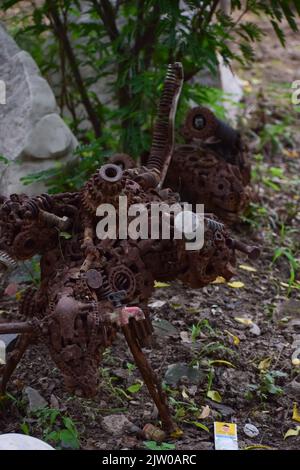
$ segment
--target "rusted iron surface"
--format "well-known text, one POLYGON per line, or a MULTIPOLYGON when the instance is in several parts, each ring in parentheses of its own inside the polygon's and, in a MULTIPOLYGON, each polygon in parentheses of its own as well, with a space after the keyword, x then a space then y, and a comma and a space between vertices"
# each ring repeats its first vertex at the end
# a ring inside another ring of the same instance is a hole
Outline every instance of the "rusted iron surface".
MULTIPOLYGON (((111 162, 101 167, 87 182, 80 192, 30 197, 23 195, 13 195, 3 200, 0 209, 0 261, 5 269, 13 268, 16 262, 31 258, 37 254, 41 256, 41 282, 38 288, 29 288, 24 294, 20 304, 20 312, 25 322, 15 325, 15 331, 21 333, 16 349, 9 355, 7 364, 3 371, 0 389, 3 394, 10 376, 30 343, 38 339, 47 345, 52 358, 63 374, 66 387, 70 392, 85 396, 94 396, 97 390, 98 369, 104 349, 111 345, 118 330, 122 331, 151 396, 156 404, 165 428, 171 432, 174 428, 166 397, 154 372, 144 356, 142 347, 148 344, 152 333, 152 327, 147 305, 154 288, 154 281, 178 279, 195 288, 205 286, 219 276, 228 279, 232 276, 235 262, 235 249, 241 249, 249 255, 253 254, 250 248, 232 240, 225 226, 210 214, 205 217, 205 245, 198 251, 186 251, 184 240, 171 239, 133 239, 129 238, 99 239, 96 232, 99 215, 97 211, 100 204, 110 203, 119 211, 119 196, 126 196, 128 205, 142 203, 146 205, 148 225, 152 225, 150 206, 152 202, 172 204, 178 200, 178 195, 170 189, 159 189, 173 144, 173 127, 177 98, 181 84, 180 65, 170 67, 160 108, 153 144, 148 164, 140 168, 135 168, 128 155, 116 155, 111 162), (163 128, 162 121, 168 126, 163 128)), ((14 330, 13 325, 0 324, 0 333, 14 330)), ((171 233, 174 233, 174 218, 170 217, 171 233)))
POLYGON ((217 119, 209 109, 202 107, 191 108, 188 113, 182 131, 186 144, 176 144, 171 163, 168 170, 165 186, 179 192, 182 199, 193 204, 201 203, 205 205, 205 210, 214 213, 223 221, 230 224, 237 221, 249 203, 251 191, 250 186, 250 165, 247 150, 242 141, 240 134, 225 123, 217 119))

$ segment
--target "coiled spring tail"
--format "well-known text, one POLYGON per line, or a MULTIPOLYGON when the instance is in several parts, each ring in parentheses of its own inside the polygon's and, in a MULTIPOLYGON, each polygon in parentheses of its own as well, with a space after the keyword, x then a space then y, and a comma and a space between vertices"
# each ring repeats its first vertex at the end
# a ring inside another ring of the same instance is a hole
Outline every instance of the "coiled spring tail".
POLYGON ((158 109, 158 115, 154 126, 153 139, 147 166, 151 170, 156 170, 160 175, 160 180, 159 187, 161 187, 165 178, 172 156, 174 145, 174 123, 178 102, 181 92, 183 81, 183 69, 181 63, 169 64, 158 109))

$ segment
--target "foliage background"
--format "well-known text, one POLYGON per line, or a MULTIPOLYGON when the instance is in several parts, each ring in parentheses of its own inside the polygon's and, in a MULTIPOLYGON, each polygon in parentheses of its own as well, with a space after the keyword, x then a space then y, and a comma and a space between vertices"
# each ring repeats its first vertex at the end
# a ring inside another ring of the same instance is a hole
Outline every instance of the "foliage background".
POLYGON ((190 102, 208 104, 221 117, 224 113, 221 101, 225 99, 220 90, 203 86, 195 79, 204 69, 216 74, 219 54, 228 65, 237 60, 246 65, 254 61, 253 43, 263 40, 264 33, 256 23, 245 19, 248 13, 267 16, 283 46, 286 41, 280 25, 286 19, 293 31, 297 31, 297 18, 300 13, 300 0, 241 1, 233 0, 226 2, 229 8, 224 9, 222 0, 90 0, 34 0, 25 2, 21 0, 0 0, 4 19, 9 16, 9 27, 19 45, 32 54, 42 72, 54 89, 62 115, 80 141, 78 166, 63 173, 60 168, 54 168, 46 172, 28 177, 25 182, 29 183, 34 179, 42 179, 47 181, 52 191, 78 188, 92 171, 100 165, 104 157, 116 151, 123 151, 136 158, 150 148, 151 132, 158 98, 168 62, 183 61, 185 73, 185 81, 177 121, 181 122, 190 102))

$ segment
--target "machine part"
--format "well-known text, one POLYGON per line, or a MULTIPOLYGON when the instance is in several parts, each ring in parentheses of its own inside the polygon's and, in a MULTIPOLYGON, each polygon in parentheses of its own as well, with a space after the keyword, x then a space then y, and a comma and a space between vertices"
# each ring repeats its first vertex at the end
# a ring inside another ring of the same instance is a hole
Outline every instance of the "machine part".
POLYGON ((90 269, 86 274, 86 281, 88 286, 93 289, 97 290, 101 288, 103 284, 103 278, 100 272, 95 269, 90 269))
POLYGON ((121 180, 122 178, 123 171, 122 170, 118 165, 114 164, 106 164, 101 167, 99 171, 99 174, 103 180, 112 183, 114 183, 121 180))
POLYGON ((10 271, 16 268, 17 266, 17 262, 10 256, 5 252, 0 251, 0 273, 1 271, 3 272, 10 271))
POLYGON ((109 158, 109 163, 114 164, 120 167, 123 171, 126 170, 134 168, 136 165, 135 161, 127 154, 121 153, 117 154, 116 154, 109 158))

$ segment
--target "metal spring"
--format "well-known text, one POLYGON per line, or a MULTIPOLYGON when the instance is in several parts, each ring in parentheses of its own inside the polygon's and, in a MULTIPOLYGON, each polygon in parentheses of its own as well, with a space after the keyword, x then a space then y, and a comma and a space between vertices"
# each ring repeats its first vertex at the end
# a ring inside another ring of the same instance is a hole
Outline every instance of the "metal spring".
POLYGON ((33 217, 36 217, 38 214, 40 209, 46 210, 47 211, 51 210, 52 206, 52 202, 51 197, 47 194, 42 194, 42 195, 30 198, 29 200, 25 202, 25 208, 30 212, 33 217))
POLYGON ((164 86, 160 100, 158 110, 158 115, 155 123, 151 150, 147 165, 147 167, 161 171, 164 165, 164 161, 166 158, 166 150, 170 144, 170 136, 173 132, 173 124, 174 116, 171 115, 173 110, 174 102, 177 94, 181 88, 182 72, 181 65, 175 63, 168 66, 167 74, 165 79, 164 86))
POLYGON ((212 230, 213 231, 223 231, 225 227, 224 224, 223 224, 212 219, 207 217, 204 217, 205 221, 207 222, 208 228, 212 230))
POLYGON ((110 296, 109 295, 113 294, 113 292, 109 283, 107 276, 103 270, 100 271, 103 281, 101 288, 101 296, 106 299, 110 296))
POLYGON ((0 251, 0 266, 2 266, 6 269, 4 270, 11 270, 16 268, 17 266, 17 262, 9 255, 5 252, 4 251, 0 251))

